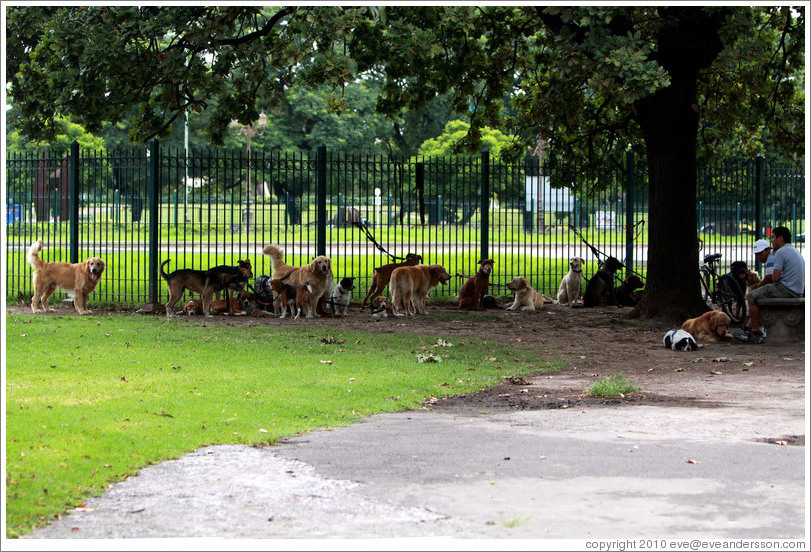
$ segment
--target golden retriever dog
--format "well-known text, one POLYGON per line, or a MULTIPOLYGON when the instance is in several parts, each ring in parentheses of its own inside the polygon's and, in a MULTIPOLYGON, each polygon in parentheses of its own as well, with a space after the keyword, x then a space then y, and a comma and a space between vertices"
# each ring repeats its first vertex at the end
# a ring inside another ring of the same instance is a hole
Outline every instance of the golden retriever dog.
POLYGON ((389 285, 391 296, 391 307, 393 315, 401 317, 407 314, 426 314, 425 304, 429 291, 441 283, 445 285, 452 277, 441 264, 428 265, 405 266, 395 269, 392 273, 389 285), (405 311, 405 314, 401 313, 401 309, 405 311))
POLYGON ((552 299, 541 294, 532 288, 527 280, 522 277, 516 277, 505 286, 516 294, 513 304, 506 309, 509 310, 524 310, 533 311, 542 307, 545 302, 553 302, 552 299))
POLYGON ((74 305, 78 313, 82 315, 92 313, 87 307, 87 301, 90 293, 95 289, 106 267, 105 263, 101 258, 91 257, 80 263, 56 262, 49 263, 39 259, 39 254, 43 249, 42 239, 38 239, 28 248, 27 261, 34 270, 32 277, 34 292, 31 304, 32 312, 38 312, 37 304, 41 302, 42 310, 48 310, 47 303, 51 295, 59 288, 73 294, 74 305))
POLYGON ((697 340, 704 339, 712 341, 718 341, 726 337, 730 320, 729 316, 720 311, 709 311, 696 318, 686 320, 682 325, 682 329, 688 332, 697 340))
POLYGON ((373 300, 384 292, 389 283, 391 274, 395 269, 404 266, 413 266, 422 263, 422 258, 419 254, 409 253, 406 256, 405 261, 386 264, 375 268, 373 272, 372 281, 368 291, 361 303, 361 310, 365 307, 368 302, 373 300))
POLYGON ((331 259, 325 256, 317 256, 309 263, 302 267, 295 267, 285 263, 282 250, 274 245, 266 245, 263 249, 263 253, 270 256, 273 269, 272 279, 278 279, 291 286, 307 286, 311 295, 309 309, 305 309, 305 312, 313 313, 317 312, 317 303, 322 299, 326 301, 330 298, 334 283, 331 263, 331 259))
POLYGON ((570 270, 561 281, 555 303, 558 304, 567 304, 572 305, 579 299, 582 282, 582 266, 585 262, 581 257, 573 257, 570 262, 570 270))

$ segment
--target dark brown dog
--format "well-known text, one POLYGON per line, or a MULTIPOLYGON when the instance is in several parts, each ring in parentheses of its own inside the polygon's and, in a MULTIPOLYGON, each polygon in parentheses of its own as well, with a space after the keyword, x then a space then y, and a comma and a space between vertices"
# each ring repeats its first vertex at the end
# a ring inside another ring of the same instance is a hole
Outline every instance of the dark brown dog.
POLYGON ((273 279, 269 282, 272 288, 277 294, 281 310, 281 318, 286 318, 289 309, 291 316, 293 313, 295 319, 299 318, 303 308, 304 309, 306 318, 312 318, 313 314, 311 306, 312 295, 307 285, 293 285, 287 284, 279 279, 273 279))
POLYGON ((489 285, 489 277, 493 269, 494 261, 490 259, 483 259, 479 261, 480 267, 476 274, 465 282, 459 291, 458 300, 458 306, 460 309, 467 308, 474 308, 477 310, 483 310, 483 299, 487 292, 489 285))
POLYGON ((372 282, 366 295, 361 304, 361 308, 364 308, 366 304, 382 294, 385 290, 389 283, 392 272, 397 268, 404 266, 414 266, 423 262, 420 255, 410 253, 406 255, 406 260, 402 262, 386 264, 375 268, 373 272, 372 282))
POLYGON ((227 304, 230 308, 231 290, 241 290, 253 276, 250 260, 239 260, 237 266, 222 265, 206 270, 180 269, 168 274, 164 270, 164 266, 171 261, 167 260, 159 266, 159 273, 168 283, 169 300, 166 304, 166 315, 168 319, 174 316, 173 307, 180 299, 187 288, 190 292, 201 294, 203 313, 208 317, 213 316, 210 312, 213 294, 219 291, 225 291, 227 304))
POLYGON ((618 306, 637 306, 639 294, 635 291, 645 286, 642 281, 636 274, 630 274, 620 286, 614 287, 613 294, 609 294, 607 298, 607 304, 614 304, 618 306))

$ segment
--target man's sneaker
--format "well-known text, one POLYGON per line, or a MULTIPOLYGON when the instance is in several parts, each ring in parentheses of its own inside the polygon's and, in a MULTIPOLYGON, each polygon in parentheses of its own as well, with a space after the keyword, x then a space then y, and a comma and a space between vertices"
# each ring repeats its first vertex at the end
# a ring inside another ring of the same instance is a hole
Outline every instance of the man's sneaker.
POLYGON ((744 341, 748 341, 752 333, 751 328, 746 326, 732 333, 732 336, 739 340, 744 341))
POLYGON ((745 342, 750 343, 761 344, 764 340, 764 336, 762 331, 752 331, 748 338, 745 342))

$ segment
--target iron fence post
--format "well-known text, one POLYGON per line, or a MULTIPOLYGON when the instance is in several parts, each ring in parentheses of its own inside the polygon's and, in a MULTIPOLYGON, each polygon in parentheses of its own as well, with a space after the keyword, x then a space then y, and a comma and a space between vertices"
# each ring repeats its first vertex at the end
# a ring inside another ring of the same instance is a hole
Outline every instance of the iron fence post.
POLYGON ((632 150, 626 151, 626 176, 625 180, 626 186, 626 222, 625 226, 626 234, 626 253, 625 257, 626 276, 631 275, 634 271, 633 245, 634 238, 633 233, 634 227, 635 205, 635 182, 634 178, 635 164, 634 155, 632 150))
POLYGON ((150 143, 148 151, 149 156, 148 173, 149 182, 148 187, 148 199, 150 208, 149 217, 149 275, 148 280, 149 302, 156 306, 158 302, 158 287, 159 223, 160 193, 159 156, 159 143, 157 139, 153 139, 150 143))
POLYGON ((485 259, 489 258, 489 207, 490 185, 490 155, 489 150, 484 149, 481 153, 481 222, 480 226, 481 230, 480 235, 481 259, 485 259))
POLYGON ((317 228, 316 245, 317 255, 326 255, 326 187, 327 173, 326 146, 322 143, 317 148, 316 174, 317 186, 317 228))
POLYGON ((79 212, 80 190, 79 167, 79 144, 77 140, 71 143, 70 176, 70 211, 69 215, 70 221, 69 225, 70 231, 70 263, 79 263, 79 257, 78 253, 79 247, 79 212))
POLYGON ((764 199, 763 179, 764 177, 764 165, 765 159, 762 154, 757 154, 755 161, 755 215, 756 231, 759 237, 765 233, 762 222, 762 210, 764 199))

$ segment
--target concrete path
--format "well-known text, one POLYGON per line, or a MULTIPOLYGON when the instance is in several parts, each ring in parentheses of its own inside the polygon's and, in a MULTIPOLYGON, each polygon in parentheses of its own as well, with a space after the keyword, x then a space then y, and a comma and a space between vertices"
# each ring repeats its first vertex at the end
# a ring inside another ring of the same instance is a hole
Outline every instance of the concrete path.
MULTIPOLYGON (((803 386, 791 398, 771 405, 733 405, 715 408, 680 408, 653 406, 595 407, 517 412, 419 411, 374 416, 352 426, 307 434, 270 447, 214 446, 146 469, 69 516, 31 534, 27 539, 100 539, 180 537, 287 539, 445 538, 464 539, 534 539, 515 544, 545 549, 557 539, 650 539, 807 538, 806 446, 785 446, 763 436, 806 435, 803 386)), ((430 547, 477 549, 476 543, 431 542, 430 547)), ((426 546, 424 542, 405 541, 407 549, 426 546)), ((232 546, 218 541, 216 549, 232 546)))

